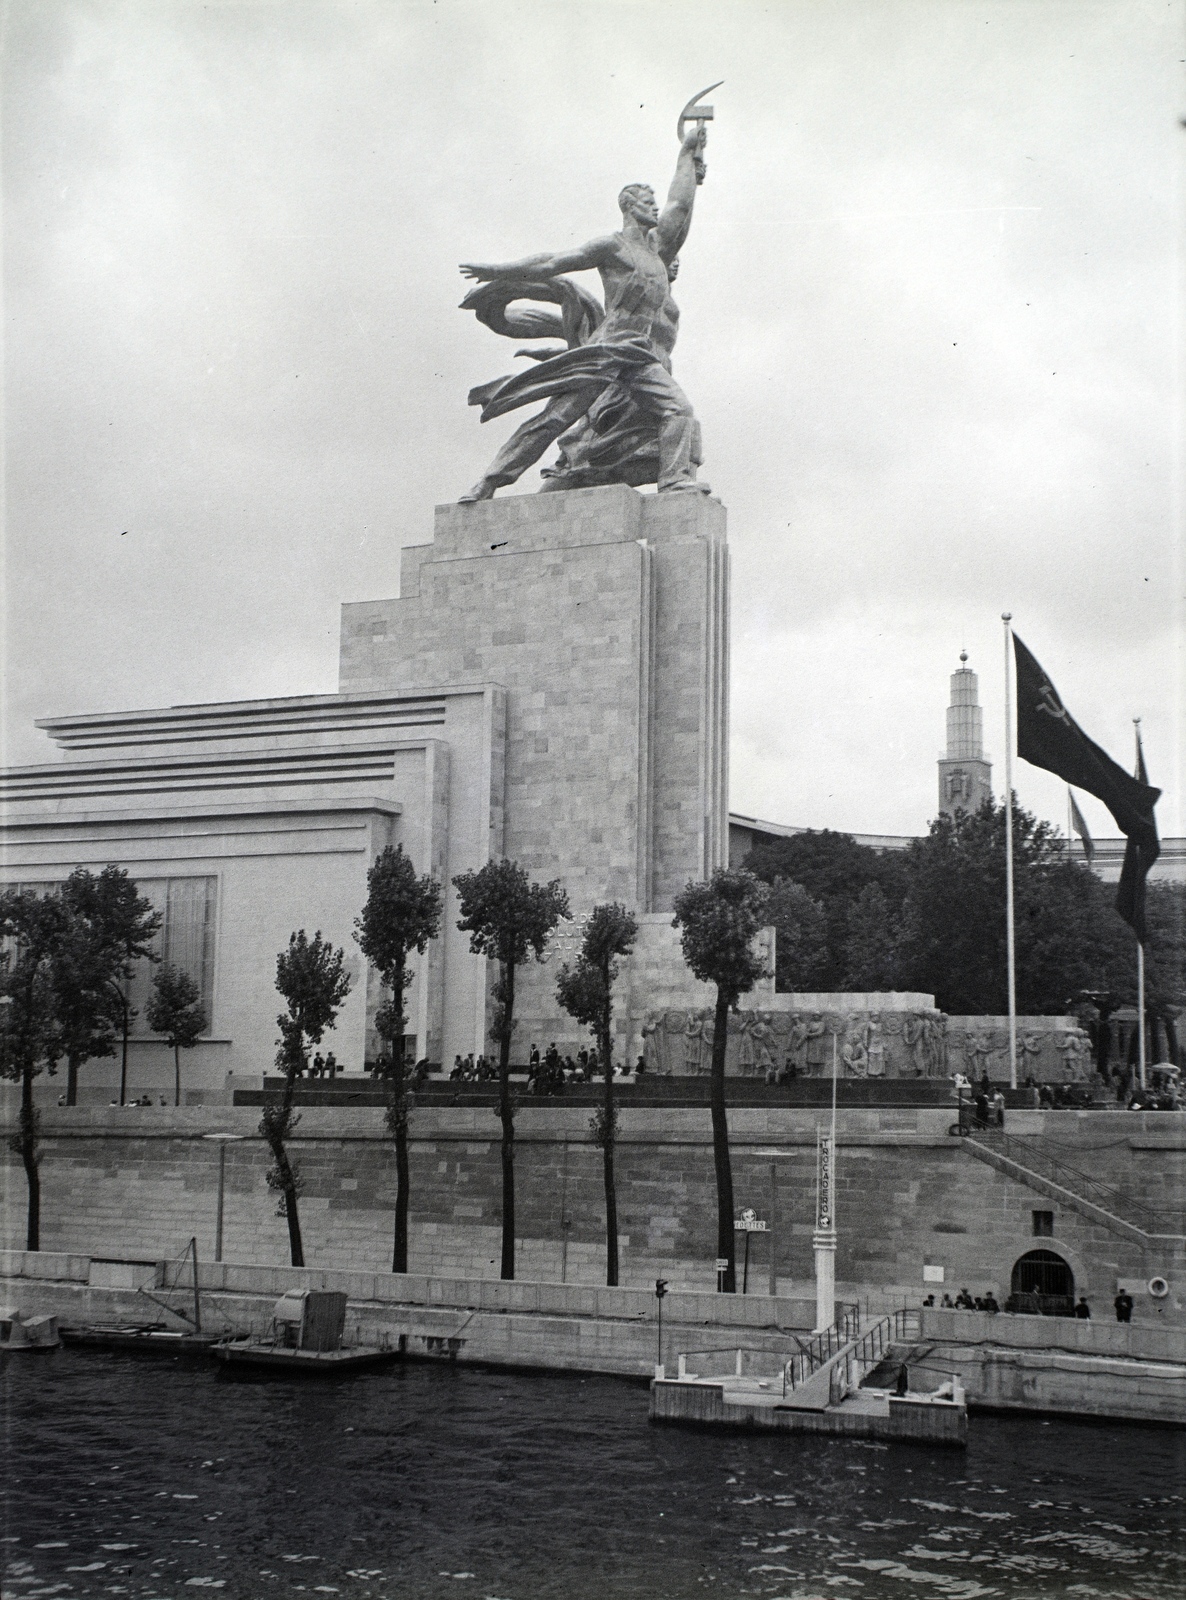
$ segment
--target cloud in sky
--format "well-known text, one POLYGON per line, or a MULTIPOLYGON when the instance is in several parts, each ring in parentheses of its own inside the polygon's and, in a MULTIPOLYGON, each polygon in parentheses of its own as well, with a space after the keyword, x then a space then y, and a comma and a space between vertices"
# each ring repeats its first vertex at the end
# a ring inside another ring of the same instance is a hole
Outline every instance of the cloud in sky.
MULTIPOLYGON (((1002 780, 1001 611, 1007 609, 1088 731, 1127 762, 1133 716, 1142 715, 1164 833, 1181 832, 1181 402, 1182 4, 814 0, 793 6, 653 0, 160 3, 156 0, 11 0, 4 43, 8 756, 20 762, 50 758, 31 718, 54 712, 334 690, 339 601, 395 593, 399 544, 430 538, 433 508, 471 483, 519 417, 479 427, 465 391, 509 368, 512 347, 459 312, 458 260, 505 258, 575 243, 616 226, 616 191, 636 177, 665 188, 675 159, 675 113, 696 88, 724 77, 678 289, 683 318, 675 369, 703 421, 707 478, 729 508, 734 565, 732 806, 781 821, 877 832, 920 832, 933 813, 948 675, 965 645, 980 676, 988 744, 1002 780)), ((1019 769, 1021 800, 1061 823, 1064 791, 1050 775, 1019 769)), ((1101 807, 1083 802, 1091 824, 1114 832, 1101 807)))

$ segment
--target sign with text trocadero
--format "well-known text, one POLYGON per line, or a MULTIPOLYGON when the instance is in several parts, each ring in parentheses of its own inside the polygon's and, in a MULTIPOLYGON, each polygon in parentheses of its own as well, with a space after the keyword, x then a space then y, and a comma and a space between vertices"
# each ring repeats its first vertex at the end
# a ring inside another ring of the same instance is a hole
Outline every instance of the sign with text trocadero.
POLYGON ((817 1209, 816 1228, 822 1230, 834 1227, 833 1202, 833 1143, 831 1134, 820 1129, 817 1138, 817 1209))

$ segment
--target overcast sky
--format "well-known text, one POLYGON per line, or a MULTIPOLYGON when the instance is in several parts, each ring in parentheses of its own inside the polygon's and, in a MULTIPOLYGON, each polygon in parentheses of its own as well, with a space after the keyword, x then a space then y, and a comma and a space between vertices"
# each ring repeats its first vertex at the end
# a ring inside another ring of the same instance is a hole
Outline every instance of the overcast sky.
MULTIPOLYGON (((678 110, 702 86, 723 77, 677 295, 684 315, 675 369, 703 421, 706 477, 728 508, 733 556, 732 809, 780 822, 865 832, 920 833, 934 813, 949 675, 963 646, 978 673, 995 782, 1003 782, 1002 611, 1006 609, 1084 727, 1126 766, 1140 714, 1163 834, 1182 833, 1182 396, 1183 8, 1181 0, 783 0, 540 0, 9 0, 4 10, 7 759, 53 760, 35 715, 335 690, 339 602, 396 593, 399 545, 431 538, 433 508, 468 487, 521 416, 480 427, 466 390, 509 369, 513 347, 459 311, 458 263, 568 246, 617 226, 616 194, 625 181, 670 182, 678 110)), ((1021 801, 1062 824, 1066 790, 1050 775, 1019 767, 1021 801)), ((1082 800, 1098 833, 1116 833, 1101 804, 1082 800)))

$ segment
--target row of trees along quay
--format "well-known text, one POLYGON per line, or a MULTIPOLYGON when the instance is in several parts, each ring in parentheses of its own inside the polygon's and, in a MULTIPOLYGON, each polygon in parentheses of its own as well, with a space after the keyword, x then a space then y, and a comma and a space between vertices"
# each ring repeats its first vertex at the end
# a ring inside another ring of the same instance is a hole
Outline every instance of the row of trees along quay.
POLYGON ((67 1072, 66 1104, 76 1105, 80 1069, 88 1060, 120 1056, 120 1104, 126 1104, 129 1034, 138 1013, 131 1003, 131 979, 143 959, 157 967, 145 1013, 149 1025, 175 1052, 175 1104, 180 1104, 180 1049, 192 1047, 207 1025, 197 986, 187 974, 161 961, 155 947, 163 918, 121 867, 109 865, 96 874, 80 866, 58 887, 44 893, 10 887, 0 894, 0 1077, 21 1084, 17 1130, 9 1142, 22 1161, 28 1185, 27 1249, 40 1248, 39 1116, 33 1098, 33 1081, 43 1070, 53 1074, 64 1060, 67 1072))
MULTIPOLYGON (((572 914, 561 882, 534 883, 518 863, 503 859, 454 877, 459 909, 458 929, 469 934, 471 952, 498 963, 491 1034, 498 1046, 498 1113, 501 1125, 501 1278, 513 1280, 515 1269, 514 1100, 510 1080, 517 970, 530 960, 544 961, 549 935, 572 914)), ((406 1076, 404 999, 414 973, 408 961, 439 933, 443 892, 434 877, 418 874, 400 845, 386 848, 368 872, 368 895, 353 936, 380 978, 383 995, 374 1023, 389 1049, 385 1122, 395 1147, 397 1185, 392 1271, 407 1272, 410 1177, 407 1136, 412 1107, 406 1076)), ((767 915, 771 891, 748 870, 719 869, 707 883, 689 883, 675 902, 674 926, 680 929, 684 960, 697 978, 718 988, 711 1079, 711 1105, 718 1202, 718 1254, 729 1262, 722 1286, 735 1291, 733 1197, 725 1102, 727 1014, 767 971, 753 948, 767 915)), ((276 1060, 284 1076, 281 1096, 266 1106, 259 1129, 274 1157, 267 1184, 279 1194, 279 1214, 287 1218, 292 1265, 305 1265, 299 1219, 300 1172, 286 1147, 300 1119, 292 1104, 297 1080, 350 990, 344 951, 300 929, 277 959, 276 986, 288 1005, 277 1020, 281 1035, 276 1060)), ((597 905, 588 919, 577 960, 559 969, 556 992, 559 1005, 593 1033, 603 1074, 604 1099, 590 1123, 593 1140, 602 1149, 606 1215, 606 1280, 612 1287, 620 1280, 614 1161, 617 1118, 613 1087, 613 987, 621 959, 631 953, 638 930, 636 919, 620 902, 597 905)))
MULTIPOLYGON (((674 903, 685 963, 717 993, 710 1089, 720 1257, 729 1261, 723 1287, 734 1289, 733 1207, 724 1082, 727 1014, 762 975, 753 937, 768 922, 776 927, 776 987, 789 992, 902 989, 930 993, 947 1013, 997 1015, 1005 1010, 1004 807, 988 800, 977 813, 938 818, 906 851, 879 853, 828 829, 765 842, 740 869, 721 869, 706 883, 690 883, 674 903)), ((141 959, 157 966, 145 1020, 175 1052, 175 1103, 180 1103, 180 1051, 193 1045, 206 1027, 195 983, 155 954, 162 918, 122 869, 110 865, 95 875, 82 867, 48 894, 9 888, 0 897, 0 1075, 21 1084, 20 1114, 12 1145, 23 1161, 29 1188, 28 1249, 39 1248, 38 1123, 32 1081, 66 1061, 68 1105, 76 1103, 79 1070, 87 1060, 121 1054, 121 1104, 126 1100, 130 980, 141 959)), ((1015 804, 1013 837, 1017 918, 1018 1008, 1024 1015, 1059 1014, 1088 997, 1101 1016, 1136 999, 1133 933, 1114 911, 1110 888, 1074 857, 1066 839, 1015 804)), ((502 1276, 514 1276, 514 1101, 509 1078, 517 969, 544 958, 548 936, 570 911, 561 883, 533 884, 519 864, 503 859, 453 879, 472 952, 498 963, 492 1035, 499 1047, 498 1113, 502 1130, 502 1276)), ((443 889, 430 875, 418 876, 399 846, 385 850, 368 873, 368 896, 354 936, 379 978, 383 995, 374 1023, 389 1052, 387 1127, 393 1141, 397 1176, 393 1270, 407 1270, 409 1093, 403 1047, 409 959, 439 933, 443 889)), ((343 951, 301 929, 278 958, 280 1096, 267 1106, 259 1129, 274 1158, 267 1178, 288 1223, 293 1264, 304 1265, 299 1220, 300 1174, 286 1147, 298 1122, 292 1099, 297 1079, 349 992, 343 951)), ((596 1040, 605 1094, 590 1131, 603 1154, 609 1284, 618 1278, 612 1030, 614 980, 638 933, 633 916, 619 903, 594 907, 575 962, 558 973, 557 1000, 596 1040)), ((1186 1001, 1186 885, 1153 883, 1148 887, 1146 956, 1147 1010, 1162 1024, 1169 1053, 1175 1053, 1174 1021, 1186 1001)))

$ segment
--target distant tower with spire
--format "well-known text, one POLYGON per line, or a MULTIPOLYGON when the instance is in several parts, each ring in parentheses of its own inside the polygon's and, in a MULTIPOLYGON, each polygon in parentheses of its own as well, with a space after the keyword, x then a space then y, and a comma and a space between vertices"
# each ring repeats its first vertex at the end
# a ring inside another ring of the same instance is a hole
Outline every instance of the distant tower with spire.
POLYGON ((945 756, 939 758, 939 814, 953 815, 957 810, 971 813, 979 809, 984 800, 992 796, 991 763, 983 753, 982 709, 978 703, 978 677, 967 665, 967 651, 960 651, 961 666, 951 676, 951 697, 946 716, 947 747, 945 756))

